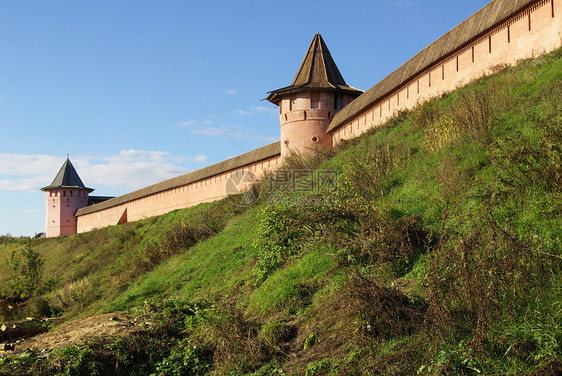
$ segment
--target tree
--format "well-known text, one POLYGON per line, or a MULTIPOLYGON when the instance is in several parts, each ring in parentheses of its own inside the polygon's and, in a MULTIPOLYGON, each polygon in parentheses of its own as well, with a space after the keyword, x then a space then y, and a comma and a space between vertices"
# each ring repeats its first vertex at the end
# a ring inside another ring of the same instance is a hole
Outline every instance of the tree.
POLYGON ((10 286, 13 291, 17 293, 23 298, 30 298, 42 285, 42 280, 44 261, 38 252, 33 251, 31 244, 31 239, 28 239, 25 245, 18 254, 18 248, 13 247, 10 253, 6 258, 6 262, 11 274, 11 281, 10 286))

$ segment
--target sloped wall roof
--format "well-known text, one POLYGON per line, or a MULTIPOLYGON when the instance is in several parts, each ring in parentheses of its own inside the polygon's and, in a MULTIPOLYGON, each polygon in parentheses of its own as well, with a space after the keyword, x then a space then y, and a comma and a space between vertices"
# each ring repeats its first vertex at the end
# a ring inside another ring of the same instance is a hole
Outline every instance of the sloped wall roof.
POLYGON ((242 167, 266 159, 280 155, 280 142, 276 142, 265 146, 213 165, 182 175, 141 189, 100 203, 95 205, 79 209, 76 213, 76 216, 84 215, 115 206, 141 198, 178 187, 182 186, 242 167))
POLYGON ((443 58, 462 48, 471 41, 483 34, 522 9, 544 0, 495 0, 485 6, 470 17, 448 32, 420 52, 400 67, 337 113, 332 120, 326 132, 331 131, 349 120, 372 104, 383 98, 443 58))

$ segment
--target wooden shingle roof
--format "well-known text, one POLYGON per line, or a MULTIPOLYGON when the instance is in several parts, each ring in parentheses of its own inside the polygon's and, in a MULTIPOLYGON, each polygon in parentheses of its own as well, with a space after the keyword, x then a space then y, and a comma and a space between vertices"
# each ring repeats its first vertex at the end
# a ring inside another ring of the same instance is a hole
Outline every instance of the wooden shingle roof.
POLYGON ((500 24, 523 8, 530 7, 543 0, 494 0, 482 8, 470 17, 448 32, 420 52, 400 67, 337 113, 332 120, 326 132, 329 132, 344 124, 369 106, 384 98, 407 82, 426 70, 434 64, 460 50, 474 40, 500 24))
POLYGON ((291 85, 286 87, 269 92, 267 100, 277 105, 280 100, 280 96, 296 92, 308 90, 327 90, 337 92, 345 92, 356 95, 360 95, 362 91, 347 85, 332 57, 323 39, 319 33, 316 33, 308 49, 304 59, 291 85))
POLYGON ((42 188, 41 190, 46 191, 54 189, 59 189, 63 188, 72 189, 81 189, 90 192, 94 191, 94 189, 88 188, 84 185, 68 157, 60 169, 52 183, 48 186, 42 188))

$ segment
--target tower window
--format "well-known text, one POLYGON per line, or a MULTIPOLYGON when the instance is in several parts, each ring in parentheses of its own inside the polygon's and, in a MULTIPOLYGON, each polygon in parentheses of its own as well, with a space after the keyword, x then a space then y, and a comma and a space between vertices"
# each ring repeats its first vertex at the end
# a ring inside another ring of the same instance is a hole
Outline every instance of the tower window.
POLYGON ((63 191, 63 196, 66 197, 66 191, 63 191))
POLYGON ((342 98, 341 94, 337 93, 335 93, 334 100, 334 109, 336 110, 340 110, 342 107, 342 98))
POLYGON ((73 196, 73 191, 70 191, 70 196, 73 196))

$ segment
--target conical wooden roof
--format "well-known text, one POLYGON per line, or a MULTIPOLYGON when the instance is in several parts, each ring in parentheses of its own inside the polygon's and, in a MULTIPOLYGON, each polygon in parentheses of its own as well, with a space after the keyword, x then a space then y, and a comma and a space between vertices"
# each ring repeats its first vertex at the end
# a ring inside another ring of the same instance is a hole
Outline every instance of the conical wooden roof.
POLYGON ((328 49, 323 39, 319 33, 316 33, 310 45, 303 61, 291 85, 268 93, 267 100, 275 104, 280 101, 280 96, 296 92, 308 90, 325 90, 350 93, 358 96, 363 93, 361 90, 348 86, 343 78, 328 49))
POLYGON ((40 189, 46 191, 53 189, 58 189, 62 188, 87 190, 87 191, 91 192, 95 189, 88 188, 84 185, 68 157, 64 163, 53 181, 50 185, 40 189))

